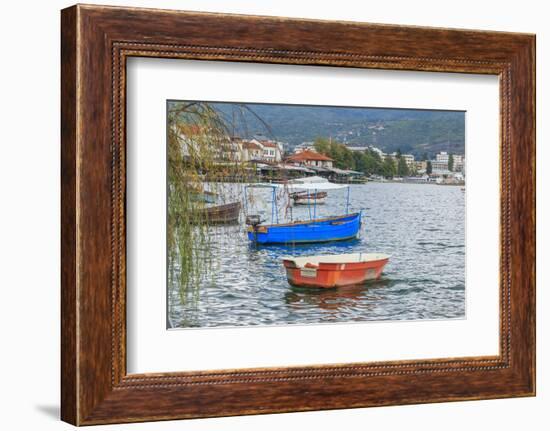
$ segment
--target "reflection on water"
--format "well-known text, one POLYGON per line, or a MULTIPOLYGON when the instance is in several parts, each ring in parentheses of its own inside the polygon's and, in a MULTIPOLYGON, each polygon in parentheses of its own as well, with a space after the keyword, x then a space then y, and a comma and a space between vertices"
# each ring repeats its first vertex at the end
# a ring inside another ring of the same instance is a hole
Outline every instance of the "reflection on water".
MULTIPOLYGON (((336 243, 289 246, 270 246, 256 247, 247 240, 244 224, 212 228, 215 279, 202 289, 197 304, 182 306, 174 287, 170 292, 170 319, 174 327, 202 327, 297 324, 393 320, 462 318, 465 313, 465 219, 464 195, 460 187, 429 185, 371 183, 352 186, 350 211, 364 211, 360 239, 336 243), (288 284, 282 261, 282 256, 351 253, 360 251, 388 253, 392 256, 381 279, 361 286, 331 289, 312 289, 292 287, 288 284)), ((325 205, 317 209, 318 217, 345 213, 345 199, 342 191, 331 191, 325 205)), ((258 198, 253 211, 263 213, 265 218, 270 219, 270 205, 268 195, 258 198)), ((292 212, 294 219, 309 218, 307 207, 293 207, 292 212)), ((280 218, 289 210, 280 202, 280 218)))

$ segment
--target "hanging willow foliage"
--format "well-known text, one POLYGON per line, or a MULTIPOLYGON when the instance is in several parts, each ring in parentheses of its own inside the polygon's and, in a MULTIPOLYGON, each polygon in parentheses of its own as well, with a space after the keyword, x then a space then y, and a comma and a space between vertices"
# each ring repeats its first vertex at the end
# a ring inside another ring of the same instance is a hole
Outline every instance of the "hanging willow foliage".
MULTIPOLYGON (((182 305, 198 304, 201 285, 205 285, 212 273, 212 241, 220 241, 219 235, 224 235, 224 229, 214 228, 206 210, 206 197, 216 197, 218 204, 241 201, 240 188, 234 187, 232 183, 240 183, 246 181, 254 181, 255 171, 241 161, 238 141, 232 137, 235 127, 235 114, 230 121, 209 103, 201 102, 170 102, 168 106, 168 134, 167 155, 168 159, 167 212, 167 239, 168 281, 170 288, 177 288, 182 305)), ((241 130, 246 127, 243 111, 251 113, 258 118, 247 105, 236 105, 241 130)))

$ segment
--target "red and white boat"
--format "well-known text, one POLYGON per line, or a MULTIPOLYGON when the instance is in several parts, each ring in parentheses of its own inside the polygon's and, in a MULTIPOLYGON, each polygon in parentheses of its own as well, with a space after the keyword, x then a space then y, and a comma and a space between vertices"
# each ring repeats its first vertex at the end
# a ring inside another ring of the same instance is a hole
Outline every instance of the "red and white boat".
POLYGON ((378 253, 355 253, 351 254, 325 255, 295 257, 287 257, 282 260, 285 267, 288 281, 291 285, 303 287, 329 288, 358 285, 370 280, 374 280, 380 278, 384 267, 389 260, 390 256, 386 254, 378 253))

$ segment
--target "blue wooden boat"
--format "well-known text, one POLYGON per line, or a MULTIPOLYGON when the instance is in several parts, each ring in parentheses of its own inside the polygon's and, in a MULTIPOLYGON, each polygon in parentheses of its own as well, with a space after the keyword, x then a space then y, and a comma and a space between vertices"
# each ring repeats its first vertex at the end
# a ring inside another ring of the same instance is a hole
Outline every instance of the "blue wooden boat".
POLYGON ((361 226, 361 212, 350 214, 319 219, 272 225, 256 224, 250 225, 247 232, 249 240, 259 244, 292 244, 315 243, 348 240, 356 237, 361 226))
POLYGON ((250 215, 245 219, 248 226, 247 236, 249 240, 258 244, 293 244, 316 243, 347 240, 356 238, 361 226, 361 212, 349 213, 349 185, 342 185, 331 183, 321 177, 311 177, 307 178, 294 180, 285 184, 256 184, 248 187, 272 188, 272 207, 271 224, 265 224, 259 215, 250 215), (310 216, 309 220, 294 221, 287 223, 279 223, 276 205, 277 198, 276 189, 285 188, 288 192, 299 191, 306 193, 308 204, 314 208, 309 211, 310 216), (316 218, 317 197, 321 191, 333 190, 347 188, 347 194, 346 211, 344 215, 316 218))

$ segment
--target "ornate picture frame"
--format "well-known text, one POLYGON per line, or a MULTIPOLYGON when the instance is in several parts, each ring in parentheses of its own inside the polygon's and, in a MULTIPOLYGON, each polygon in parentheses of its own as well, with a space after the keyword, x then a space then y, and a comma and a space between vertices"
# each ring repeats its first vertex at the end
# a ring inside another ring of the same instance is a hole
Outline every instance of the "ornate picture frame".
POLYGON ((83 425, 421 403, 527 396, 535 395, 535 35, 523 34, 279 18, 81 5, 62 10, 61 26, 62 74, 61 219, 62 232, 61 419, 76 425, 83 425), (126 370, 126 59, 144 57, 399 70, 468 73, 498 75, 500 84, 500 221, 500 274, 500 354, 488 357, 467 357, 268 368, 212 370, 129 375, 126 370))

